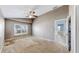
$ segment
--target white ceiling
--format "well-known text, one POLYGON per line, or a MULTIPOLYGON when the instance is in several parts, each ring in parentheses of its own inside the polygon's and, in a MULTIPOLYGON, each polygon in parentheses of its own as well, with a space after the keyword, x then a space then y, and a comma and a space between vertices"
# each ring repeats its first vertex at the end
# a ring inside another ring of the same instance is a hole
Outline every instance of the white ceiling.
POLYGON ((53 10, 54 7, 56 7, 56 5, 0 5, 0 8, 2 13, 5 18, 26 18, 28 12, 33 9, 35 10, 37 15, 39 16, 51 10, 53 10))

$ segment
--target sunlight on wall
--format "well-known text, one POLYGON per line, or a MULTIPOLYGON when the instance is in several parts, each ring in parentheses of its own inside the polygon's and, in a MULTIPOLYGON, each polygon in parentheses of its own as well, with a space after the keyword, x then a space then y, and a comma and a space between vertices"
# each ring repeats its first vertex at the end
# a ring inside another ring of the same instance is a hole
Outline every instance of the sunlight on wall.
POLYGON ((0 53, 1 51, 3 46, 4 40, 4 19, 0 19, 0 53))

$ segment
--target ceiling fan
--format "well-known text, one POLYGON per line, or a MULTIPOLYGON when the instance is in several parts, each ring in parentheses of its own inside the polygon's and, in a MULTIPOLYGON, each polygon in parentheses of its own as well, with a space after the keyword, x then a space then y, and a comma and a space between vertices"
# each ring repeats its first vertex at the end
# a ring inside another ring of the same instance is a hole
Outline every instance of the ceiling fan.
POLYGON ((39 7, 38 6, 34 6, 33 9, 32 7, 28 13, 25 13, 28 15, 25 17, 32 19, 34 19, 38 17, 35 10, 39 7))

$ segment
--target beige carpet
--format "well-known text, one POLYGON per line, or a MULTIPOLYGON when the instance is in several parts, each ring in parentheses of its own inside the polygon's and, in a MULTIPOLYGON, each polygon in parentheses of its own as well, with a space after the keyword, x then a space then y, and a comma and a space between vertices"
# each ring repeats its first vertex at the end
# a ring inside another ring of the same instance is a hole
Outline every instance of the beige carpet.
POLYGON ((63 46, 61 44, 59 44, 52 41, 52 42, 44 39, 35 38, 35 37, 27 37, 28 38, 18 39, 16 40, 16 39, 15 40, 12 40, 12 41, 10 40, 9 42, 7 41, 7 42, 5 42, 5 45, 4 48, 3 48, 2 53, 67 53, 68 52, 67 49, 63 46), (7 42, 8 42, 8 43, 7 42), (9 43, 9 44, 8 43, 9 43))

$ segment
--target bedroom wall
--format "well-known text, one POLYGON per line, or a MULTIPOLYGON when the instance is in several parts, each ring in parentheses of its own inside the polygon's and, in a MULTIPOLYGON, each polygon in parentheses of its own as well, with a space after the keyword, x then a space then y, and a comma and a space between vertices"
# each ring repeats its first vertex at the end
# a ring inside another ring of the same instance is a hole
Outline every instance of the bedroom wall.
POLYGON ((4 28, 5 24, 5 21, 1 12, 1 9, 0 12, 0 53, 4 44, 4 34, 5 26, 4 28))
POLYGON ((67 17, 68 15, 68 10, 69 12, 68 6, 65 6, 61 7, 53 11, 51 11, 45 14, 40 16, 33 21, 33 25, 32 29, 33 33, 32 31, 33 36, 42 37, 47 38, 53 40, 54 40, 54 21, 58 19, 62 19, 67 17))
POLYGON ((5 33, 6 31, 5 37, 6 39, 15 37, 14 34, 14 24, 19 24, 23 25, 23 24, 28 26, 28 34, 26 33, 25 35, 31 35, 31 24, 27 23, 26 22, 24 19, 6 19, 5 24, 6 24, 6 28, 5 33), (18 20, 20 21, 15 21, 18 20), (22 21, 22 22, 21 23, 21 21, 22 21))

